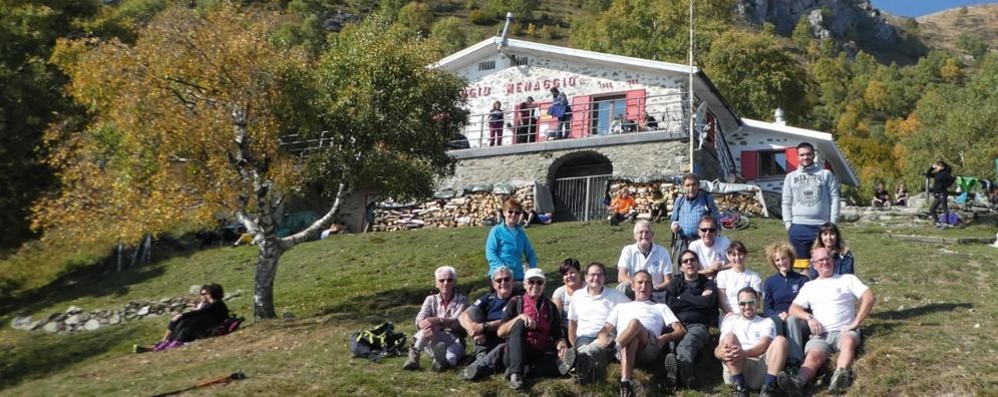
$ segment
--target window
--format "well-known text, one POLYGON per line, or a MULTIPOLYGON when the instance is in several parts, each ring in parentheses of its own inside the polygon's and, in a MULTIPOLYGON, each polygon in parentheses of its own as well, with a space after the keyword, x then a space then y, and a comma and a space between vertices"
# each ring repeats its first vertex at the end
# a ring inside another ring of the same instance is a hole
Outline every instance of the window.
POLYGON ((614 117, 620 115, 622 119, 626 113, 626 96, 622 94, 616 95, 592 97, 592 121, 590 127, 591 134, 606 135, 610 133, 610 126, 614 117))
POLYGON ((514 61, 515 66, 526 66, 528 63, 528 58, 526 57, 516 57, 515 56, 514 61))
POLYGON ((777 150, 775 151, 759 151, 758 156, 759 161, 758 176, 761 178, 776 176, 785 176, 788 172, 787 155, 785 150, 777 150))
POLYGON ((481 71, 488 70, 492 70, 496 68, 496 63, 493 59, 492 61, 484 61, 479 63, 479 67, 478 70, 481 71))

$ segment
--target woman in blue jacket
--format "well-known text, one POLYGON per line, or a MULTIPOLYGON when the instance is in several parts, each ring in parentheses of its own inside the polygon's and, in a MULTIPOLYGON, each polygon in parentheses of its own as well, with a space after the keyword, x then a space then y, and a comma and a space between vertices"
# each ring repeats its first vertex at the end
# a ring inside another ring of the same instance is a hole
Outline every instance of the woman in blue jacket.
POLYGON ((538 263, 536 254, 520 222, 524 213, 522 205, 515 199, 510 198, 504 202, 503 207, 504 221, 493 227, 486 240, 485 247, 485 253, 489 268, 489 277, 491 278, 495 271, 504 265, 512 271, 515 282, 515 290, 521 290, 524 273, 523 260, 525 259, 530 268, 536 268, 538 263))

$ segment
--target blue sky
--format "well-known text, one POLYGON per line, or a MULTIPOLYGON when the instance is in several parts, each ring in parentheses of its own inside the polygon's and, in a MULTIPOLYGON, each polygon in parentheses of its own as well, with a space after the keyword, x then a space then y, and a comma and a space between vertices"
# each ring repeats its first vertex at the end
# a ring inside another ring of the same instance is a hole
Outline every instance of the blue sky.
POLYGON ((998 0, 872 0, 872 3, 875 7, 894 15, 916 17, 951 8, 969 5, 992 3, 998 2, 998 0))

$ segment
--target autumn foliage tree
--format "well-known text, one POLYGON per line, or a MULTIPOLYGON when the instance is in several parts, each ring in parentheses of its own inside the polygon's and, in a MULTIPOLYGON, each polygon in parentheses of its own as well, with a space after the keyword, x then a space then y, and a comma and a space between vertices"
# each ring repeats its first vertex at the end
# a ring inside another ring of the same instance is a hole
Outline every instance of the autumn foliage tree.
POLYGON ((126 243, 192 223, 209 224, 215 214, 228 214, 246 226, 259 250, 253 290, 254 318, 274 318, 274 282, 281 254, 314 236, 332 221, 344 198, 353 187, 377 190, 388 196, 409 197, 427 194, 434 178, 451 171, 451 161, 445 152, 446 142, 464 123, 460 78, 425 68, 432 62, 423 42, 375 17, 341 32, 322 59, 312 59, 300 51, 287 49, 274 42, 274 15, 248 13, 226 6, 206 12, 176 6, 163 12, 141 30, 134 44, 80 40, 62 42, 56 57, 72 79, 67 89, 75 100, 89 110, 89 121, 81 128, 52 128, 48 137, 54 152, 48 161, 56 168, 63 190, 35 206, 36 226, 82 239, 113 238, 126 243), (324 215, 306 229, 284 238, 276 235, 281 204, 311 187, 327 192, 328 206, 324 215))

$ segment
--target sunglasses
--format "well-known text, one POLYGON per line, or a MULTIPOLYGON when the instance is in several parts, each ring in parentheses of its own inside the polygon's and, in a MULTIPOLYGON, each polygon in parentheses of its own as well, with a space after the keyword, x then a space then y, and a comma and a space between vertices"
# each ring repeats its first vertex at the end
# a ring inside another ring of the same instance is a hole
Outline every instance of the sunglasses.
POLYGON ((681 261, 681 263, 696 263, 698 259, 695 257, 689 257, 687 258, 683 258, 681 261))
POLYGON ((455 282, 455 279, 451 278, 446 278, 444 279, 438 279, 437 281, 441 283, 449 282, 451 283, 455 282))
POLYGON ((712 233, 716 232, 716 230, 712 228, 700 228, 699 231, 703 233, 712 233))
POLYGON ((504 277, 502 278, 498 278, 494 279, 494 282, 498 284, 504 283, 505 282, 507 283, 512 281, 513 280, 509 277, 504 277))
POLYGON ((741 306, 748 306, 753 307, 756 305, 757 301, 755 300, 747 300, 749 301, 744 301, 738 302, 738 305, 741 306))
POLYGON ((533 279, 532 280, 528 280, 526 283, 530 285, 543 285, 545 281, 541 280, 537 280, 533 279))
POLYGON ((507 210, 506 213, 510 215, 520 215, 523 213, 519 211, 507 210))

